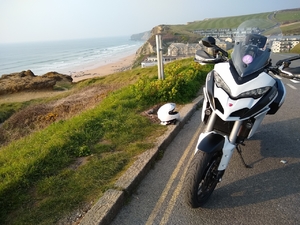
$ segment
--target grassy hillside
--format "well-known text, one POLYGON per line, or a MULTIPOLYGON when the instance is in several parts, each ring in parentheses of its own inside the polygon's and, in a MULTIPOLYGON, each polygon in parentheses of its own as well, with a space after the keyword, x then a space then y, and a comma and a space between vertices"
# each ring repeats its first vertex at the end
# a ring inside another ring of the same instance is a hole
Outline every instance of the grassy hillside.
POLYGON ((259 14, 253 14, 241 16, 228 17, 222 18, 212 18, 206 19, 202 21, 196 21, 185 25, 185 29, 189 30, 190 31, 201 29, 221 28, 235 28, 244 21, 255 18, 258 19, 268 19, 269 14, 271 13, 263 13, 259 14))
MULTIPOLYGON (((189 23, 186 25, 179 26, 183 29, 187 30, 191 32, 194 30, 202 29, 221 28, 234 28, 238 27, 238 25, 247 20, 252 19, 265 19, 273 21, 275 23, 279 23, 282 25, 290 24, 291 23, 300 22, 300 7, 299 9, 279 11, 275 12, 277 13, 271 12, 256 14, 244 15, 231 17, 217 18, 209 18, 201 21, 197 21, 189 23)), ((285 27, 284 30, 285 33, 295 29, 295 27, 285 27)))
POLYGON ((165 80, 157 80, 157 67, 139 68, 110 75, 105 77, 86 80, 74 85, 73 92, 68 92, 67 96, 56 96, 56 100, 51 99, 51 105, 56 105, 60 102, 69 101, 72 96, 78 99, 78 92, 85 96, 90 95, 92 99, 84 98, 80 105, 75 105, 82 110, 74 114, 70 109, 70 114, 62 118, 58 116, 68 113, 65 108, 71 107, 73 103, 52 109, 56 110, 38 117, 38 120, 30 120, 28 116, 35 118, 40 109, 44 109, 49 99, 42 100, 19 111, 19 116, 13 119, 8 123, 4 122, 1 127, 10 134, 17 132, 23 132, 23 136, 11 140, 0 148, 0 224, 55 224, 66 216, 81 213, 89 208, 108 188, 113 187, 115 181, 130 164, 134 161, 136 156, 144 151, 153 147, 153 141, 166 130, 166 126, 161 126, 154 115, 150 116, 146 112, 166 102, 176 102, 178 108, 180 103, 188 102, 195 97, 198 90, 202 86, 207 73, 212 68, 202 66, 196 63, 191 58, 174 62, 165 66, 165 80), (47 127, 35 126, 40 123, 47 123, 47 127), (29 114, 27 108, 32 107, 29 114), (95 90, 104 90, 99 93, 95 90), (28 120, 36 122, 27 123, 28 120), (88 102, 92 101, 93 107, 88 102))
POLYGON ((299 8, 297 9, 285 10, 276 12, 275 17, 276 21, 277 21, 284 24, 285 23, 291 23, 299 21, 300 17, 300 10, 299 8))
POLYGON ((300 22, 294 22, 294 23, 282 25, 281 28, 282 32, 286 35, 299 35, 300 33, 300 22))

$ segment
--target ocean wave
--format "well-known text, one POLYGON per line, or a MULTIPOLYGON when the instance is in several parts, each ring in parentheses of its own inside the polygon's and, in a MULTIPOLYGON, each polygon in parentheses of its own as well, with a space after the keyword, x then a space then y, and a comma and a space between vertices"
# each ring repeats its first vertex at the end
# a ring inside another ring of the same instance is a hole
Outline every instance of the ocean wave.
POLYGON ((15 46, 11 45, 7 46, 0 46, 0 51, 7 54, 0 54, 0 75, 31 69, 35 74, 43 74, 50 71, 63 72, 69 71, 73 68, 81 66, 83 67, 95 65, 102 61, 108 61, 120 56, 128 53, 132 54, 143 44, 140 42, 135 42, 131 41, 126 37, 120 37, 118 38, 103 38, 91 40, 77 40, 68 42, 64 41, 58 42, 50 42, 42 44, 40 43, 34 43, 23 45, 19 44, 15 46))

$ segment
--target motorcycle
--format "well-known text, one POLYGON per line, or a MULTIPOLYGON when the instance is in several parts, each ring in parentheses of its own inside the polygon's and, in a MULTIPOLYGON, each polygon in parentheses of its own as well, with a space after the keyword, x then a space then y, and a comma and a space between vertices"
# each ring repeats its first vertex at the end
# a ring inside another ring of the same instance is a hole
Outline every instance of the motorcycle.
POLYGON ((300 58, 300 56, 294 57, 279 61, 273 66, 270 58, 271 50, 268 46, 270 45, 272 40, 261 34, 267 28, 258 28, 258 26, 248 26, 252 23, 248 21, 240 26, 237 30, 234 47, 230 60, 226 51, 216 45, 216 40, 212 37, 206 37, 202 39, 203 45, 208 48, 213 49, 213 55, 203 50, 198 50, 195 56, 195 60, 202 64, 214 64, 214 69, 207 74, 205 86, 203 89, 204 96, 201 119, 205 127, 204 131, 200 134, 197 145, 186 174, 184 192, 186 203, 193 208, 201 207, 207 202, 217 185, 221 181, 235 148, 240 156, 244 165, 249 168, 242 155, 241 145, 245 145, 245 140, 251 138, 259 126, 266 115, 272 115, 276 113, 282 105, 285 99, 286 91, 283 82, 274 75, 279 75, 284 74, 291 79, 299 79, 300 67, 291 69, 288 69, 289 62, 300 58))

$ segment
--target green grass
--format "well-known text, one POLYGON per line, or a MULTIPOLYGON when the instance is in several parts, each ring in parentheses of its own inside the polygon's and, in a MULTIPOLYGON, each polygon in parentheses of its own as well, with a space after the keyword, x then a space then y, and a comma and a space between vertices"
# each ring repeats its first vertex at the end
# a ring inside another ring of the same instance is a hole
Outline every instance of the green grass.
POLYGON ((0 149, 0 224, 54 224, 66 215, 79 208, 83 208, 87 204, 98 199, 109 188, 113 187, 114 182, 131 164, 137 155, 152 147, 155 138, 165 132, 166 127, 153 123, 140 113, 155 104, 164 102, 171 98, 174 102, 183 104, 190 101, 202 85, 207 72, 212 67, 203 67, 194 63, 192 59, 187 59, 167 64, 166 69, 166 85, 161 84, 161 88, 156 90, 156 94, 151 91, 151 96, 137 94, 141 89, 140 82, 148 81, 144 85, 145 91, 157 83, 157 67, 141 69, 136 69, 103 78, 87 80, 79 83, 77 88, 99 85, 119 84, 120 88, 111 93, 99 104, 92 109, 85 111, 79 115, 67 120, 55 122, 46 128, 14 142, 0 149), (174 95, 174 90, 189 90, 190 86, 192 90, 188 94, 179 92, 174 95), (76 162, 83 159, 85 163, 79 166, 76 162), (170 88, 168 84, 174 85, 170 88))
POLYGON ((30 105, 37 104, 42 101, 46 101, 45 100, 39 99, 34 99, 36 100, 32 100, 23 102, 18 102, 4 103, 0 104, 0 123, 2 123, 6 120, 13 114, 18 111, 25 108, 26 107, 30 105))
POLYGON ((282 32, 287 35, 295 35, 300 34, 300 22, 296 22, 298 23, 294 23, 290 25, 286 25, 282 26, 281 27, 282 32))
POLYGON ((296 21, 298 20, 299 22, 300 18, 300 10, 298 9, 299 10, 285 11, 280 11, 276 13, 275 18, 278 22, 296 21))
MULTIPOLYGON (((255 14, 236 16, 231 16, 219 18, 209 18, 199 21, 190 22, 186 25, 171 25, 172 29, 177 30, 178 34, 184 30, 191 32, 195 30, 207 29, 230 28, 236 28, 243 22, 252 19, 263 19, 270 20, 270 22, 276 23, 278 22, 282 24, 300 21, 300 9, 285 11, 278 11, 274 16, 274 12, 270 12, 255 14)), ((289 34, 293 33, 298 34, 300 33, 299 29, 299 25, 294 25, 297 27, 291 27, 287 26, 282 28, 284 34, 289 34)))
POLYGON ((292 48, 290 52, 293 53, 295 53, 300 54, 300 43, 298 44, 293 48, 292 48))
POLYGON ((271 13, 262 13, 260 14, 255 14, 240 16, 229 17, 219 18, 213 18, 200 21, 193 22, 187 25, 186 26, 187 29, 192 31, 193 30, 202 29, 221 28, 234 28, 238 27, 241 23, 247 20, 254 19, 268 19, 268 15, 271 13))
POLYGON ((0 123, 2 123, 7 119, 14 113, 20 109, 26 106, 26 103, 22 102, 20 103, 6 103, 0 104, 0 123))

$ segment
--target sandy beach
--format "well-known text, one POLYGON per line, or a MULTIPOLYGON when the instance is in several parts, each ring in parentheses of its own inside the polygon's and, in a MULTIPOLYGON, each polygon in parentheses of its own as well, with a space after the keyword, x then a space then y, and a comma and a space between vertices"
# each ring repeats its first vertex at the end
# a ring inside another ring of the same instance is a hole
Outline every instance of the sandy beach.
POLYGON ((87 70, 83 70, 79 72, 73 72, 71 75, 73 79, 73 82, 77 82, 82 80, 96 77, 100 77, 108 75, 114 73, 127 70, 131 68, 132 62, 133 64, 135 57, 135 53, 131 55, 127 56, 118 60, 114 62, 110 62, 106 64, 100 66, 94 69, 87 70))
MULTIPOLYGON (((73 78, 73 82, 78 82, 82 80, 96 77, 100 77, 126 70, 131 69, 132 64, 134 61, 136 55, 134 54, 117 59, 115 61, 111 60, 107 60, 106 62, 99 62, 100 66, 94 69, 84 69, 75 71, 70 74, 73 78)), ((29 91, 16 93, 5 95, 0 95, 0 103, 16 102, 20 102, 27 101, 33 99, 44 97, 55 96, 61 92, 55 90, 51 91, 47 90, 45 91, 29 91)))

